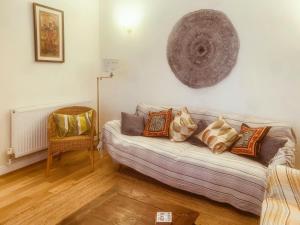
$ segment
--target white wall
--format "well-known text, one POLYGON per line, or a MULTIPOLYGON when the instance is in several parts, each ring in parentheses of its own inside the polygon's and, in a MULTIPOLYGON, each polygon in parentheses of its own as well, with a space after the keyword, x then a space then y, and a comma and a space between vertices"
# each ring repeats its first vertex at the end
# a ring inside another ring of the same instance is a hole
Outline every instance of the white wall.
POLYGON ((9 120, 9 110, 17 107, 37 105, 61 102, 75 102, 83 100, 95 100, 95 79, 99 72, 100 63, 99 46, 99 0, 36 0, 35 2, 63 10, 65 18, 65 63, 61 64, 51 63, 38 63, 34 61, 34 47, 32 1, 28 0, 0 0, 0 122, 1 126, 0 133, 0 166, 6 164, 6 157, 5 152, 9 144, 10 131, 9 120))
MULTIPOLYGON (((119 118, 121 111, 133 112, 137 102, 143 102, 155 104, 182 105, 210 108, 223 111, 255 115, 268 118, 289 121, 294 127, 298 136, 300 137, 300 32, 300 0, 290 0, 286 1, 278 0, 253 0, 249 1, 233 0, 144 0, 101 0, 102 9, 100 22, 101 26, 101 52, 103 57, 119 58, 122 62, 122 68, 117 77, 112 80, 104 80, 101 86, 102 96, 101 100, 102 106, 102 122, 115 118, 119 118), (186 87, 175 78, 168 65, 166 57, 167 38, 173 26, 179 18, 187 13, 203 8, 208 8, 220 10, 226 13, 235 26, 240 38, 241 46, 237 65, 229 77, 214 87, 196 90, 186 87), (129 34, 116 23, 115 10, 129 4, 140 6, 144 16, 139 27, 129 34)), ((298 168, 300 163, 298 158, 298 168)))

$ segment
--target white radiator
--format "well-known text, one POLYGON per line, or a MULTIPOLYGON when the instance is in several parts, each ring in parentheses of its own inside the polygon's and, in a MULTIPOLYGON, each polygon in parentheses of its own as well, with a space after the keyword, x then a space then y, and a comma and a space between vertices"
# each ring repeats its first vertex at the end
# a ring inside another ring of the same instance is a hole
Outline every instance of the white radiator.
POLYGON ((42 150, 47 149, 47 119, 50 113, 59 108, 66 106, 74 105, 78 105, 89 106, 91 102, 85 101, 84 102, 65 104, 52 105, 26 108, 20 108, 11 110, 11 147, 16 158, 31 154, 42 150))

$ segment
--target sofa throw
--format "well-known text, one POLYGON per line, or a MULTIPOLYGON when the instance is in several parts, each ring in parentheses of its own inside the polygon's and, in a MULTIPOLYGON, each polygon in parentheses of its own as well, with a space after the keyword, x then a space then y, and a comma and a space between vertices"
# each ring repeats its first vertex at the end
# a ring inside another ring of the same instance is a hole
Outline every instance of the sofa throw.
POLYGON ((270 170, 269 171, 267 183, 267 189, 264 200, 262 206, 262 211, 260 221, 260 225, 293 225, 300 224, 300 171, 295 169, 290 168, 285 166, 279 165, 270 170))
POLYGON ((219 119, 210 124, 206 129, 196 136, 199 139, 203 142, 215 153, 221 153, 229 149, 232 145, 239 137, 238 132, 233 128, 221 117, 219 117, 219 119))
POLYGON ((187 140, 197 129, 197 124, 192 120, 191 116, 188 111, 186 107, 183 107, 180 112, 179 111, 172 122, 171 121, 170 128, 170 140, 176 142, 181 142, 187 140))
POLYGON ((245 124, 242 124, 241 127, 240 134, 241 138, 235 143, 231 150, 231 152, 235 154, 248 156, 256 158, 260 152, 261 148, 261 145, 264 138, 267 134, 271 127, 264 127, 252 128, 245 124))
POLYGON ((81 114, 75 115, 68 115, 56 113, 53 113, 54 121, 55 121, 58 132, 57 132, 59 137, 65 137, 82 135, 87 133, 91 130, 92 124, 93 109, 89 111, 81 114))
POLYGON ((172 109, 168 109, 168 110, 157 112, 149 112, 148 117, 143 134, 148 137, 169 137, 169 129, 172 118, 172 109))

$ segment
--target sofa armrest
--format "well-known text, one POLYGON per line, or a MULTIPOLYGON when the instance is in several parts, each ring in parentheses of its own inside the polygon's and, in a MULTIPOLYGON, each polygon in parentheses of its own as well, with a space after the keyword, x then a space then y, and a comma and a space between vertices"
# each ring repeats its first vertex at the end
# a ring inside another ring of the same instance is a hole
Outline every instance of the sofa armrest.
POLYGON ((99 152, 103 152, 104 149, 103 149, 106 142, 107 134, 107 132, 114 130, 119 130, 120 133, 121 125, 121 121, 119 120, 111 120, 113 121, 109 121, 104 124, 101 130, 99 144, 98 142, 97 148, 99 152))
POLYGON ((290 167, 295 167, 295 157, 296 143, 293 141, 289 139, 287 139, 287 141, 284 147, 280 148, 277 153, 271 161, 268 167, 269 169, 273 169, 275 166, 280 165, 284 165, 290 167))

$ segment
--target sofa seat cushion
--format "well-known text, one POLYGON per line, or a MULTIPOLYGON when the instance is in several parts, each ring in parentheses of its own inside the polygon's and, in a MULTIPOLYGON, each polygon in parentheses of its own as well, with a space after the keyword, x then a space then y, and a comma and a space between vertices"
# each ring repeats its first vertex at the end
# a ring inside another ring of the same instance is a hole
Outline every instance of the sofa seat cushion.
POLYGON ((120 131, 120 121, 115 121, 106 122, 103 131, 103 142, 105 147, 113 159, 142 173, 171 186, 207 197, 216 201, 228 203, 239 209, 259 215, 261 210, 261 205, 263 200, 266 183, 266 174, 267 170, 265 166, 255 161, 228 152, 218 155, 213 154, 207 147, 200 147, 192 145, 187 142, 174 143, 166 138, 154 138, 138 136, 130 136, 122 135, 120 131))

